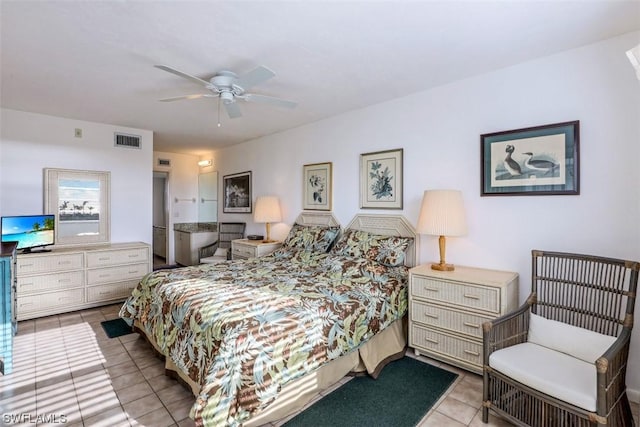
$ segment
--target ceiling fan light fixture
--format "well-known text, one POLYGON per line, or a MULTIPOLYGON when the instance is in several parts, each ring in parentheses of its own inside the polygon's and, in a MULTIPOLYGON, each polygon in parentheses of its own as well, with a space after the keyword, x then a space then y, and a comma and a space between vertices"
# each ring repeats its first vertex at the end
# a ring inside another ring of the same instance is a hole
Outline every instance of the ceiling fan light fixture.
POLYGON ((222 91, 224 92, 220 92, 220 99, 226 104, 230 103, 234 101, 234 95, 232 92, 226 91, 222 91))

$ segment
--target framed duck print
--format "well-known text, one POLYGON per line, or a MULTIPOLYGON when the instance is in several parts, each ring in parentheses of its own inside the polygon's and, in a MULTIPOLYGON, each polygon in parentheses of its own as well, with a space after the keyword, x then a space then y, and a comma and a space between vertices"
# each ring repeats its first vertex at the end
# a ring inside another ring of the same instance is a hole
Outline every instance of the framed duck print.
POLYGON ((486 134, 481 135, 481 196, 522 195, 579 195, 579 121, 566 122, 486 134))

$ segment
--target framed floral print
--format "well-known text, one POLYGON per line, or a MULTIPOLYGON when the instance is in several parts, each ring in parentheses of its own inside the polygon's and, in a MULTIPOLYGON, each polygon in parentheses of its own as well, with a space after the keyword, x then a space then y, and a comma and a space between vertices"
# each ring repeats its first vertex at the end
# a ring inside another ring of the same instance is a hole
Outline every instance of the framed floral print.
POLYGON ((403 209, 403 149, 392 150, 360 154, 360 207, 366 209, 403 209))
POLYGON ((309 164, 303 166, 303 210, 313 210, 330 211, 332 207, 332 162, 323 163, 309 164))

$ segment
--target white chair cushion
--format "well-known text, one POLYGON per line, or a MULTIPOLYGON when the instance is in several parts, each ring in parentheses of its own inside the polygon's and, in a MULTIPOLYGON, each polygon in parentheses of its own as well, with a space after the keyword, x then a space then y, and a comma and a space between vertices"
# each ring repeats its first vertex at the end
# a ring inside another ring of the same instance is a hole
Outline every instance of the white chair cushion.
POLYGON ((596 412, 596 370, 595 365, 587 363, 582 360, 554 350, 535 344, 527 342, 496 351, 490 355, 489 364, 492 368, 517 381, 541 392, 589 411, 596 412))
POLYGON ((202 258, 200 259, 200 263, 217 263, 222 262, 227 260, 228 248, 217 248, 213 256, 202 258))
POLYGON ((531 313, 528 336, 528 342, 540 345, 572 356, 592 364, 615 342, 616 337, 609 336, 571 325, 542 317, 531 313))

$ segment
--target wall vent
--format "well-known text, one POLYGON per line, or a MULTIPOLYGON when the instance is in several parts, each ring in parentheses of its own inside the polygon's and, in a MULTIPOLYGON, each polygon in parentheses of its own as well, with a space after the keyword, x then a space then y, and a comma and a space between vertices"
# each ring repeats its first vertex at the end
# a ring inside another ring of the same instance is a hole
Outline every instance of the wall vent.
POLYGON ((141 148, 141 136, 121 133, 116 132, 114 135, 114 144, 116 147, 137 148, 141 148))
POLYGON ((162 166, 169 167, 171 166, 171 161, 170 159, 166 159, 158 158, 158 166, 162 166))

